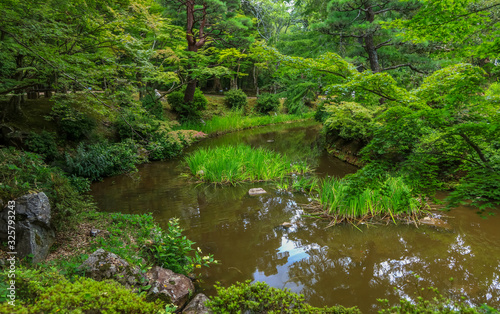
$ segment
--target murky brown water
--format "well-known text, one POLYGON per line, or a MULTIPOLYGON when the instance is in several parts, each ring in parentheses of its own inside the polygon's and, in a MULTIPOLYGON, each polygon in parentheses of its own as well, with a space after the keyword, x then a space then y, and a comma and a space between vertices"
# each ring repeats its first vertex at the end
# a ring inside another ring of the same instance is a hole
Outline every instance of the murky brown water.
MULTIPOLYGON (((213 293, 213 284, 218 281, 225 286, 244 280, 264 281, 274 287, 287 288, 305 295, 308 302, 317 306, 334 305, 357 306, 365 313, 375 312, 378 307, 377 298, 386 298, 395 303, 402 297, 414 298, 418 293, 427 296, 419 289, 430 286, 436 287, 446 296, 465 295, 469 303, 500 307, 500 219, 498 215, 483 219, 473 209, 462 207, 447 213, 443 219, 449 223, 451 229, 439 229, 429 226, 394 225, 362 227, 360 231, 350 226, 337 226, 326 229, 326 222, 303 217, 299 204, 310 201, 303 195, 280 192, 271 184, 244 184, 234 187, 218 187, 191 184, 178 175, 183 171, 179 161, 151 163, 141 166, 138 175, 140 179, 126 175, 109 178, 93 185, 93 194, 101 209, 109 212, 138 213, 152 212, 159 224, 166 224, 169 218, 178 217, 187 235, 205 252, 211 253, 223 263, 202 271, 202 287, 208 295, 213 293), (253 187, 262 187, 270 193, 257 197, 249 197, 246 192, 253 187), (277 226, 286 221, 296 224, 287 230, 277 226)), ((189 150, 197 149, 198 146, 231 144, 243 142, 275 149, 297 159, 309 161, 320 175, 343 176, 357 169, 323 153, 316 143, 319 127, 311 123, 299 123, 247 130, 204 141, 189 150)))

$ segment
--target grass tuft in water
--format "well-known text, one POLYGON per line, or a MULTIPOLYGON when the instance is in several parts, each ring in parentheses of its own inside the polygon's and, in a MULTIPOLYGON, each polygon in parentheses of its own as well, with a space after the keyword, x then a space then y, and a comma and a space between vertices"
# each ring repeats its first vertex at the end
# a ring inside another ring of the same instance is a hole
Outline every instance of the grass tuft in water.
POLYGON ((244 182, 267 181, 282 178, 287 175, 295 173, 301 174, 309 172, 309 167, 302 163, 293 163, 284 155, 262 148, 253 148, 247 145, 240 145, 234 146, 222 146, 214 148, 203 148, 193 153, 185 158, 185 162, 189 168, 191 175, 204 182, 227 184, 234 184, 238 182, 244 182))
POLYGON ((422 210, 424 206, 419 198, 413 195, 411 187, 406 184, 401 177, 390 177, 380 183, 380 188, 376 188, 354 189, 349 183, 348 179, 327 178, 319 184, 319 202, 324 210, 323 215, 327 215, 331 218, 333 224, 344 221, 359 222, 373 217, 390 219, 395 222, 401 219, 414 219, 422 210))
POLYGON ((228 132, 253 127, 299 120, 311 118, 311 114, 297 115, 277 115, 255 116, 245 116, 239 112, 235 111, 225 116, 215 116, 210 120, 206 121, 205 124, 187 122, 181 125, 178 129, 184 129, 195 130, 210 134, 220 132, 228 132))

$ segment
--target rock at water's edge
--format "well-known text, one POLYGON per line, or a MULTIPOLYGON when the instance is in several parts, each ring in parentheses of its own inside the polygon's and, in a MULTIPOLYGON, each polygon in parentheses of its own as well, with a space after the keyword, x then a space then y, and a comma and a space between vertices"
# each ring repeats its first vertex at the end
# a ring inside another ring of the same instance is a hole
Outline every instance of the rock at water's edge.
MULTIPOLYGON (((17 252, 18 258, 24 258, 31 254, 33 263, 37 263, 43 261, 49 253, 49 250, 55 240, 55 234, 50 224, 51 214, 51 210, 49 200, 45 193, 41 192, 40 193, 28 194, 20 197, 14 200, 15 204, 15 236, 16 245, 15 249, 9 248, 12 251, 17 252)), ((8 228, 9 216, 12 216, 12 210, 5 206, 0 214, 0 241, 5 242, 13 238, 8 239, 8 232, 13 230, 8 228)))
POLYGON ((203 293, 199 293, 194 297, 184 309, 182 312, 184 314, 210 314, 214 313, 205 305, 205 302, 209 301, 208 297, 204 294, 203 293))
POLYGON ((180 308, 182 308, 187 302, 191 293, 193 293, 195 288, 191 280, 183 274, 177 274, 170 270, 155 266, 146 273, 151 288, 148 293, 148 299, 153 300, 159 298, 165 301, 170 302, 180 308))

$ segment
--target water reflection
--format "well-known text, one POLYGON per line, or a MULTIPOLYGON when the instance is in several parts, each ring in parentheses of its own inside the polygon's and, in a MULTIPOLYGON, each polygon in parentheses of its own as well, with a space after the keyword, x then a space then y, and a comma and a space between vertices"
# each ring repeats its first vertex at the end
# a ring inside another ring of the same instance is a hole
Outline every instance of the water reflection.
MULTIPOLYGON (((242 184, 235 187, 217 187, 210 185, 197 185, 179 177, 183 166, 177 161, 146 164, 140 167, 140 181, 127 175, 110 178, 93 185, 93 195, 103 210, 130 213, 152 212, 156 219, 164 226, 171 217, 179 217, 188 237, 196 242, 206 252, 211 253, 223 263, 202 271, 202 289, 209 294, 213 293, 213 284, 217 281, 224 285, 247 280, 264 281, 275 287, 285 287, 305 295, 308 302, 318 306, 341 304, 345 306, 358 306, 365 312, 373 312, 377 307, 376 298, 386 298, 395 303, 401 297, 413 298, 422 293, 421 287, 435 286, 445 295, 458 296, 464 293, 473 304, 487 303, 500 308, 500 233, 498 216, 483 220, 468 208, 459 208, 443 218, 450 224, 450 229, 436 229, 430 226, 415 227, 410 225, 362 227, 360 231, 350 226, 338 226, 325 229, 327 222, 303 217, 300 205, 310 201, 303 195, 276 191, 272 184, 242 184), (270 193, 255 197, 248 196, 247 190, 254 187, 262 187, 270 193), (288 229, 279 225, 289 221, 294 225, 288 229)), ((255 129, 201 142, 200 146, 230 144, 244 142, 254 146, 264 146, 287 154, 299 160, 311 160, 319 174, 340 176, 353 172, 355 168, 323 154, 317 145, 318 126, 313 124, 304 126, 291 125, 255 129)))

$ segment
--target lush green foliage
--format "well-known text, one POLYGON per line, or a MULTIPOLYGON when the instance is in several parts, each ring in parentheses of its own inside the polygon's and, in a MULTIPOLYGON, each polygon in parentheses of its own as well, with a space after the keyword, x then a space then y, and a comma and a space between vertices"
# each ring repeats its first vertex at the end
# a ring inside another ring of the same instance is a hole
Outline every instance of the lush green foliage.
POLYGON ((79 278, 73 282, 64 281, 50 287, 41 292, 38 300, 29 310, 35 312, 58 311, 89 311, 96 310, 104 312, 149 313, 155 313, 164 310, 164 306, 157 303, 146 302, 144 296, 140 296, 132 293, 127 289, 114 281, 103 281, 99 282, 86 278, 79 278))
POLYGON ((167 97, 168 103, 170 104, 173 111, 179 114, 182 120, 199 120, 201 116, 201 110, 206 109, 208 101, 201 91, 197 88, 195 92, 193 97, 193 101, 189 103, 185 103, 184 98, 184 91, 178 91, 170 93, 167 97))
POLYGON ((55 159, 59 154, 56 143, 56 139, 55 135, 45 131, 40 132, 39 134, 31 132, 26 140, 26 146, 28 150, 39 154, 45 157, 45 161, 51 161, 55 159))
POLYGON ((155 92, 149 91, 148 92, 141 100, 142 106, 153 116, 157 119, 162 120, 164 119, 163 110, 163 106, 159 100, 158 101, 156 97, 154 93, 155 92))
MULTIPOLYGON (((16 271, 16 309, 21 313, 36 313, 88 311, 101 311, 111 313, 125 312, 130 313, 156 313, 166 308, 164 304, 146 302, 145 296, 139 296, 114 281, 103 281, 99 282, 86 278, 81 278, 71 281, 62 276, 54 269, 43 271, 19 267, 16 271)), ((1 274, 0 278, 8 280, 6 273, 1 274)))
POLYGON ((319 192, 319 200, 326 212, 331 215, 335 222, 339 222, 345 219, 350 220, 356 220, 373 217, 385 217, 389 216, 394 220, 397 218, 407 219, 419 213, 423 206, 421 201, 413 195, 412 190, 403 180, 401 177, 389 177, 378 184, 377 188, 360 188, 356 186, 357 182, 353 182, 348 179, 343 179, 329 178, 320 183, 319 192))
MULTIPOLYGON (((285 96, 286 99, 284 105, 286 106, 288 114, 300 114, 304 113, 308 111, 308 107, 311 107, 317 96, 316 93, 318 89, 317 83, 308 81, 306 82, 301 82, 294 84, 290 84, 290 85, 285 96)), ((292 83, 293 81, 289 82, 292 83)))
POLYGON ((125 108, 122 110, 120 115, 115 122, 115 126, 119 134, 122 139, 130 138, 138 140, 148 139, 150 136, 160 128, 160 121, 155 119, 147 112, 142 108, 134 106, 129 108, 125 108))
POLYGON ((0 149, 0 198, 6 202, 20 196, 36 191, 43 191, 50 198, 52 209, 52 222, 57 229, 75 222, 74 218, 76 214, 87 210, 93 208, 93 204, 77 192, 68 179, 59 168, 50 167, 43 163, 42 157, 33 153, 23 152, 13 149, 0 149))
POLYGON ((244 108, 247 104, 247 95, 240 89, 231 89, 224 94, 224 104, 228 107, 232 109, 235 108, 244 108))
POLYGON ((258 113, 265 114, 266 114, 272 111, 276 111, 279 107, 280 105, 280 100, 278 95, 274 94, 267 93, 259 96, 257 100, 257 105, 256 103, 255 109, 258 113))
POLYGON ((309 171, 307 166, 300 163, 292 164, 287 157, 263 148, 253 148, 247 145, 238 145, 236 146, 222 146, 215 148, 202 148, 186 157, 185 161, 188 167, 192 176, 201 181, 215 183, 228 183, 233 184, 244 181, 266 181, 280 178, 293 173, 304 173, 309 171))
POLYGON ((138 155, 137 144, 132 140, 111 144, 107 142, 98 143, 90 145, 80 144, 73 154, 66 153, 66 165, 69 172, 75 175, 88 178, 93 181, 103 177, 129 171, 136 170, 135 165, 141 162, 145 158, 138 155))
POLYGON ((344 313, 361 313, 357 308, 346 308, 342 306, 319 308, 312 306, 304 302, 304 296, 290 292, 288 289, 279 289, 268 286, 266 283, 258 282, 252 284, 248 281, 244 283, 237 283, 227 288, 216 285, 217 295, 205 304, 215 313, 243 313, 247 312, 254 313, 344 313))
POLYGON ((328 118, 324 121, 324 126, 331 131, 335 131, 342 137, 346 139, 359 139, 366 140, 371 138, 372 134, 373 126, 372 126, 374 114, 372 110, 354 102, 343 102, 339 103, 335 103, 323 106, 328 118))
POLYGON ((58 131, 65 137, 70 140, 76 141, 81 140, 84 136, 88 136, 96 126, 96 122, 91 118, 85 114, 71 107, 71 102, 67 101, 62 97, 63 100, 58 102, 53 106, 50 118, 55 121, 58 127, 58 131))
POLYGON ((153 135, 151 140, 147 143, 145 147, 148 151, 150 160, 160 160, 169 159, 179 155, 181 153, 183 146, 181 142, 176 140, 170 136, 165 132, 158 132, 153 135))
POLYGON ((195 268, 199 268, 203 266, 207 267, 211 264, 217 264, 217 262, 212 255, 201 256, 202 252, 198 247, 195 251, 192 247, 195 243, 182 235, 183 230, 180 228, 178 219, 170 219, 168 226, 168 230, 152 234, 153 243, 149 249, 155 261, 155 263, 165 268, 172 270, 177 273, 186 274, 186 275, 192 273, 195 268))

